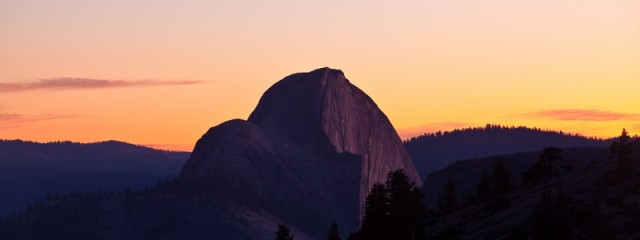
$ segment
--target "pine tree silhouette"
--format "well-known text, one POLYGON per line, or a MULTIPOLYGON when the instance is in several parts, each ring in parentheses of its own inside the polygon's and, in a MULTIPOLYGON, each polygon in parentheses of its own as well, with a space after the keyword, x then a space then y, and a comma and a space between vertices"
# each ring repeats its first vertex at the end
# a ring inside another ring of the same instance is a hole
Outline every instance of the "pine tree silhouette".
POLYGON ((276 237, 275 240, 293 240, 293 236, 290 234, 290 230, 288 226, 284 224, 279 224, 278 227, 278 229, 276 233, 276 237))
POLYGON ((491 183, 491 178, 487 172, 485 171, 482 176, 479 182, 477 191, 478 199, 481 200, 486 200, 492 197, 493 195, 493 189, 491 183))
POLYGON ((330 227, 327 235, 327 239, 330 240, 341 240, 341 239, 337 224, 335 221, 330 227))
POLYGON ((383 240, 396 239, 398 240, 421 239, 425 238, 426 219, 426 209, 424 206, 424 196, 421 190, 412 181, 411 183, 403 170, 397 170, 388 174, 386 184, 375 184, 366 199, 364 215, 360 231, 352 235, 349 239, 383 240))
POLYGON ((388 217, 389 209, 388 197, 385 185, 376 182, 373 186, 371 191, 366 199, 364 217, 362 222, 361 235, 363 239, 369 239, 373 240, 378 239, 385 239, 388 232, 384 231, 389 221, 388 217))
POLYGON ((491 177, 491 181, 494 193, 500 195, 508 192, 515 189, 515 185, 513 181, 513 177, 510 172, 503 163, 501 158, 497 158, 494 163, 493 169, 491 177))
POLYGON ((629 134, 624 127, 620 136, 619 140, 617 152, 617 157, 619 161, 624 161, 622 162, 629 160, 632 151, 632 147, 629 134))
POLYGON ((445 213, 447 213, 455 211, 458 205, 457 196, 455 185, 452 179, 448 177, 447 183, 446 183, 442 197, 442 205, 440 210, 445 213))
POLYGON ((523 183, 529 186, 535 185, 539 182, 543 181, 547 181, 552 178, 556 174, 554 170, 554 164, 558 161, 563 159, 562 149, 553 147, 545 147, 541 153, 539 158, 523 175, 523 183))

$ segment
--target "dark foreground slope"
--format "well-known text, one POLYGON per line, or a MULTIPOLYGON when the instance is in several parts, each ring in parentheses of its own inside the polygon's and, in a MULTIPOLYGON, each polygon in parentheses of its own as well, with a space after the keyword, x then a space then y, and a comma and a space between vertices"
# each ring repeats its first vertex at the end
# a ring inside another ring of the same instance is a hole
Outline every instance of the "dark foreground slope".
POLYGON ((5 216, 11 212, 39 198, 43 199, 46 193, 77 191, 93 191, 122 189, 123 187, 140 188, 149 186, 164 178, 176 176, 180 167, 188 157, 188 153, 182 152, 168 152, 130 144, 114 141, 84 144, 69 142, 39 143, 16 140, 9 141, 3 140, 0 144, 0 197, 0 216, 5 216))
MULTIPOLYGON (((540 151, 494 156, 485 158, 471 159, 456 162, 441 170, 433 172, 426 178, 423 187, 423 192, 425 192, 427 208, 436 209, 438 200, 442 194, 448 179, 451 178, 456 185, 457 192, 461 195, 472 194, 476 194, 479 181, 485 172, 490 174, 492 170, 494 161, 500 159, 512 174, 514 182, 520 185, 522 182, 522 175, 535 161, 539 159, 540 151)), ((604 161, 608 156, 608 148, 567 148, 563 150, 564 159, 562 165, 569 165, 573 168, 584 168, 597 161, 604 161)))
POLYGON ((460 161, 440 171, 433 173, 427 178, 425 188, 431 206, 438 205, 436 196, 443 196, 447 179, 452 179, 458 199, 458 204, 455 210, 441 211, 434 225, 429 228, 431 234, 442 239, 636 239, 640 236, 638 212, 640 214, 640 170, 640 142, 636 142, 635 153, 625 161, 618 159, 615 154, 611 155, 609 148, 582 148, 564 149, 563 154, 566 159, 556 162, 556 174, 550 179, 540 181, 534 184, 523 184, 522 175, 540 156, 536 153, 528 153, 500 156, 501 160, 514 177, 515 189, 508 192, 480 199, 478 187, 482 173, 491 171, 497 157, 460 161))
POLYGON ((563 148, 576 147, 599 147, 608 146, 610 141, 596 139, 554 131, 523 127, 506 127, 488 124, 486 127, 461 129, 440 133, 427 134, 405 141, 405 146, 411 155, 418 171, 424 179, 432 172, 439 170, 457 161, 468 159, 487 157, 506 154, 535 151, 548 146, 554 146, 563 148))
MULTIPOLYGON (((241 240, 262 239, 271 239, 274 229, 283 221, 265 212, 254 211, 246 207, 222 200, 209 193, 197 193, 175 182, 162 182, 155 187, 136 191, 126 188, 119 191, 81 193, 75 192, 53 196, 49 199, 32 203, 18 214, 0 221, 0 239, 196 239, 237 239, 241 240)), ((294 228, 293 233, 296 239, 312 239, 294 228)))
MULTIPOLYGON (((532 163, 535 153, 528 153, 500 156, 504 164, 514 177, 515 189, 502 194, 482 199, 460 201, 453 210, 434 212, 428 222, 427 232, 430 239, 635 239, 640 236, 638 228, 640 209, 640 141, 635 151, 627 161, 621 162, 609 154, 609 148, 587 148, 563 149, 565 159, 557 161, 558 171, 553 178, 528 186, 520 183, 518 175, 528 167, 520 162, 532 163)), ((201 186, 187 185, 177 180, 160 183, 153 188, 139 191, 122 190, 118 192, 96 193, 74 193, 58 196, 32 204, 18 215, 0 221, 0 239, 250 239, 273 239, 277 224, 285 223, 293 227, 294 239, 323 239, 325 236, 311 236, 297 226, 305 226, 299 223, 287 221, 270 213, 262 201, 237 203, 221 197, 217 189, 205 184, 201 186)), ((459 200, 463 199, 467 188, 473 193, 478 180, 467 182, 486 170, 493 171, 492 166, 497 158, 490 158, 461 161, 429 178, 435 182, 451 178, 457 187, 456 193, 459 200)), ((319 224, 314 227, 325 232, 329 226, 319 224)), ((234 185, 242 193, 242 185, 234 185)), ((428 192, 432 186, 424 185, 428 192)), ((286 205, 293 211, 297 208, 286 205)))

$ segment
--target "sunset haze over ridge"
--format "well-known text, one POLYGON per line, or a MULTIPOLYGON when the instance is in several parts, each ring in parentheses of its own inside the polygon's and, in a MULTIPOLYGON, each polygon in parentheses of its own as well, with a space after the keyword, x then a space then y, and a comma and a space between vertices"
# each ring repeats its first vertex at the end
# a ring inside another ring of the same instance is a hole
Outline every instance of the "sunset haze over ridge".
POLYGON ((375 100, 404 138, 426 132, 483 125, 490 123, 536 127, 599 137, 613 137, 626 127, 633 135, 640 130, 640 1, 526 1, 514 2, 492 1, 408 1, 400 3, 381 1, 335 1, 316 3, 297 1, 253 1, 237 2, 215 1, 26 1, 9 0, 0 2, 0 67, 0 139, 19 139, 39 141, 67 140, 89 142, 114 139, 166 149, 191 151, 194 143, 208 128, 232 118, 247 118, 265 90, 277 81, 293 72, 303 72, 326 66, 343 70, 347 78, 375 100))

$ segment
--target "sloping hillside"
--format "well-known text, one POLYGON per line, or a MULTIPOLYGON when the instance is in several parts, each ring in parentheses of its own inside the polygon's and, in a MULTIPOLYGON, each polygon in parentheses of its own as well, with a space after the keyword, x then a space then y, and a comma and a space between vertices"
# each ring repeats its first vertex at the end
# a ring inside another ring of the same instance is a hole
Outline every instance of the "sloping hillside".
POLYGON ((457 200, 455 210, 439 211, 430 230, 431 235, 437 239, 549 239, 553 236, 563 239, 635 239, 640 236, 638 212, 640 213, 640 149, 640 141, 636 141, 633 152, 624 157, 608 148, 571 148, 562 150, 563 159, 555 161, 552 177, 532 184, 523 184, 522 177, 524 172, 529 170, 533 163, 542 158, 539 152, 534 152, 460 161, 440 171, 432 173, 425 182, 424 188, 431 208, 443 206, 442 200, 438 203, 438 198, 445 195, 445 186, 451 178, 457 200), (513 177, 515 189, 499 194, 494 191, 492 196, 481 198, 479 188, 483 171, 491 173, 497 158, 502 161, 513 177))
POLYGON ((46 193, 77 191, 91 191, 120 189, 124 187, 138 188, 150 186, 156 183, 159 179, 176 176, 190 153, 182 152, 170 152, 114 141, 110 141, 86 144, 70 142, 40 143, 15 140, 1 140, 0 145, 0 196, 0 216, 3 216, 39 198, 43 198, 46 193))
POLYGON ((599 147, 608 146, 611 140, 603 140, 568 134, 562 132, 523 127, 509 127, 488 124, 484 127, 470 128, 427 134, 405 141, 405 145, 411 156, 419 173, 424 179, 430 173, 441 169, 456 161, 474 158, 480 158, 498 155, 533 151, 537 151, 548 146, 554 146, 563 148, 574 147, 599 147))

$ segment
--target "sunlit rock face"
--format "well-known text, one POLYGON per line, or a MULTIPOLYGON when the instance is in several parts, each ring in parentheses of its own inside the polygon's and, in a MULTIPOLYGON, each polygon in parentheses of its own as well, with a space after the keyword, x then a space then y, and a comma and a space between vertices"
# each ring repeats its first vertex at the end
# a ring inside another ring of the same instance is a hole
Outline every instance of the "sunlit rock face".
POLYGON ((409 155, 392 125, 386 116, 369 96, 348 81, 342 71, 326 68, 322 68, 308 73, 293 74, 278 82, 265 92, 256 108, 248 120, 262 127, 270 138, 274 139, 277 145, 294 147, 304 151, 320 154, 347 152, 362 157, 359 197, 361 204, 374 183, 384 181, 388 172, 397 169, 404 169, 410 179, 421 185, 421 180, 409 155))
POLYGON ((421 186, 421 181, 409 155, 388 118, 365 93, 350 83, 340 70, 324 68, 307 73, 293 74, 279 81, 266 91, 248 120, 232 120, 212 128, 198 141, 190 158, 181 171, 180 179, 206 187, 228 200, 264 210, 302 230, 314 237, 324 237, 326 229, 317 227, 337 221, 347 234, 357 227, 366 194, 375 182, 385 182, 388 172, 403 168, 411 180, 421 186))

